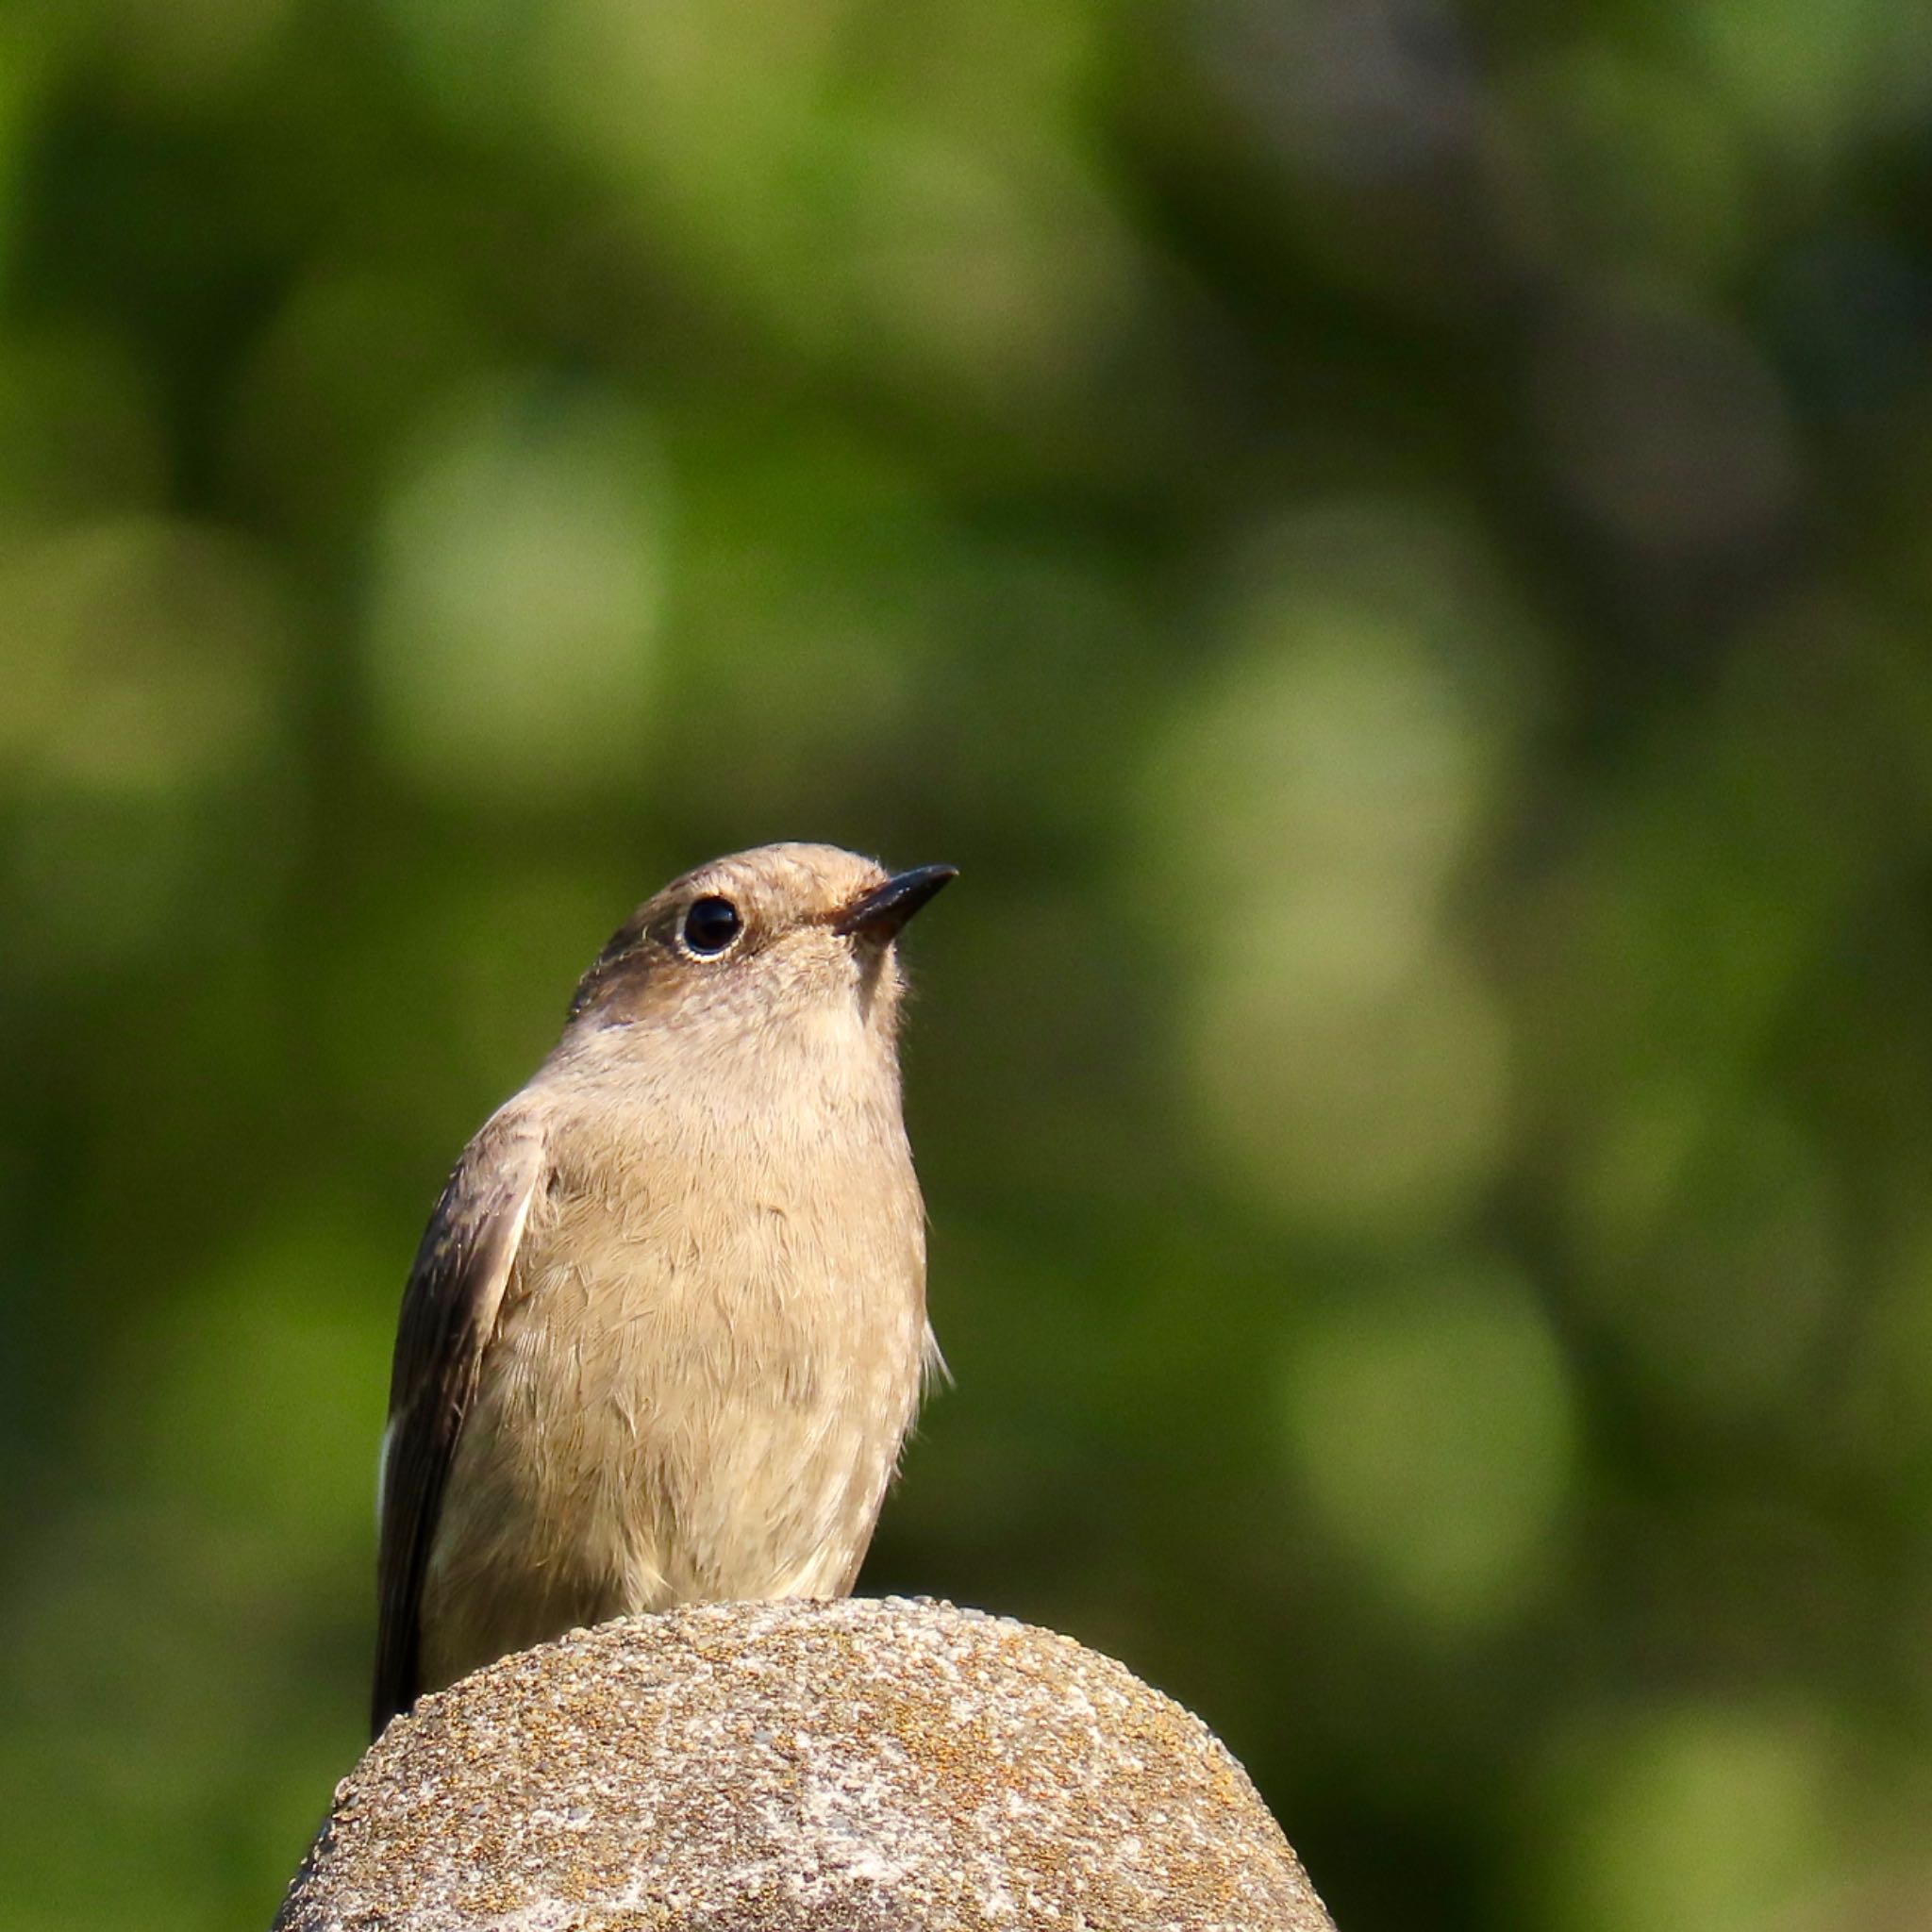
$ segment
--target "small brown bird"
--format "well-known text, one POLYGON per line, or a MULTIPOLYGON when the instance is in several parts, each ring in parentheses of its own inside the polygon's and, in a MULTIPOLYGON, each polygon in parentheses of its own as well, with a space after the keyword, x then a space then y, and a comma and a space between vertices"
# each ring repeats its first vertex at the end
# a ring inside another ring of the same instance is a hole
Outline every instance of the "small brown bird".
POLYGON ((936 1347, 925 1316, 924 1212, 903 1122, 895 1032, 902 988, 894 943, 906 921, 956 874, 933 865, 890 876, 874 861, 824 845, 782 843, 719 859, 671 883, 621 927, 578 985, 559 1044, 465 1148, 426 1229, 403 1298, 380 1477, 379 1628, 373 1728, 469 1670, 576 1626, 685 1602, 845 1594, 854 1583, 936 1347))

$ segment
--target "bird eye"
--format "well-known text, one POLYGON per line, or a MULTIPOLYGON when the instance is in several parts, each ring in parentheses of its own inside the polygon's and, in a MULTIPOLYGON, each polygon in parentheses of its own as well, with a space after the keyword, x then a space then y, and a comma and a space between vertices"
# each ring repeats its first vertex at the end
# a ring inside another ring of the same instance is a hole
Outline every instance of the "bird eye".
POLYGON ((687 951, 699 956, 715 956, 726 951, 740 934, 743 924, 739 911, 729 900, 717 896, 706 896, 695 901, 687 911, 682 927, 682 939, 687 951))

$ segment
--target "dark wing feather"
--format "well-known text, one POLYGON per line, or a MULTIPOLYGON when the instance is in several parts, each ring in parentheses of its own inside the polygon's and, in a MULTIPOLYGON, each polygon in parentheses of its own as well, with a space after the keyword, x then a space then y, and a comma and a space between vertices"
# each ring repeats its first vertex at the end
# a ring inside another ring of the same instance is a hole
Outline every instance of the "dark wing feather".
POLYGON ((420 1690, 420 1614, 424 1583, 448 1475, 485 1347, 491 1337, 527 1213, 546 1166, 541 1133, 513 1103, 479 1130, 453 1172, 425 1231, 402 1299, 379 1496, 378 1639, 372 1708, 373 1734, 379 1735, 391 1717, 410 1707, 420 1690))

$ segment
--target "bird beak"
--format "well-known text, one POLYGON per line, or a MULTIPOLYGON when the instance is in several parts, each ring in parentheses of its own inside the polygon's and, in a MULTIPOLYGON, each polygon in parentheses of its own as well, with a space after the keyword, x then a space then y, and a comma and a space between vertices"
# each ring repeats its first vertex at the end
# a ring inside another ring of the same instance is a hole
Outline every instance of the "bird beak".
POLYGON ((880 944, 891 941, 920 908, 958 874, 956 867, 939 863, 900 873, 849 904, 833 917, 832 929, 841 935, 865 937, 880 944))

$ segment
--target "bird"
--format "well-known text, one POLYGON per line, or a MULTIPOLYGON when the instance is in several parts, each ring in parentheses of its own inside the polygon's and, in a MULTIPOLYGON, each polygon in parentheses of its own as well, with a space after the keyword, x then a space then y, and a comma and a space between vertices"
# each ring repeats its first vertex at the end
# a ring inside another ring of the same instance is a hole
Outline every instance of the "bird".
POLYGON ((713 859, 668 884, 622 924, 579 981, 557 1046, 466 1145, 427 1224, 402 1297, 378 1478, 377 1637, 371 1732, 471 1670, 582 1625, 687 1603, 849 1594, 925 1384, 944 1370, 925 1310, 925 1213, 904 1124, 897 1039, 904 987, 896 942, 908 920, 958 874, 949 864, 897 872, 833 845, 782 842, 713 859))

